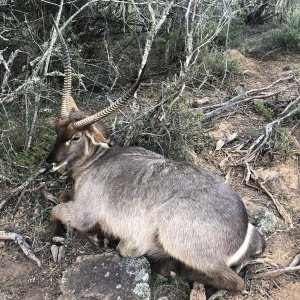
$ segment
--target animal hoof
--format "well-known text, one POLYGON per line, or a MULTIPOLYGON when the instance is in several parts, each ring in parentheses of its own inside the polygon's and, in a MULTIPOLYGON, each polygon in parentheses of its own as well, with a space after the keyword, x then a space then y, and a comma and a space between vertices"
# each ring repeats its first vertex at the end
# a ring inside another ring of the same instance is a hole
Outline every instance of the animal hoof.
POLYGON ((52 238, 53 243, 56 243, 52 245, 50 249, 52 254, 53 261, 56 263, 60 263, 64 257, 65 256, 65 252, 64 245, 65 239, 64 238, 59 236, 56 236, 52 238))
POLYGON ((64 246, 60 246, 59 249, 57 259, 57 263, 60 263, 65 256, 65 250, 64 246))
POLYGON ((54 262, 57 263, 57 258, 59 250, 59 247, 56 245, 52 245, 50 249, 52 256, 54 262))
POLYGON ((65 251, 64 246, 62 246, 52 245, 50 249, 52 254, 53 261, 56 263, 60 263, 64 257, 65 255, 65 251))

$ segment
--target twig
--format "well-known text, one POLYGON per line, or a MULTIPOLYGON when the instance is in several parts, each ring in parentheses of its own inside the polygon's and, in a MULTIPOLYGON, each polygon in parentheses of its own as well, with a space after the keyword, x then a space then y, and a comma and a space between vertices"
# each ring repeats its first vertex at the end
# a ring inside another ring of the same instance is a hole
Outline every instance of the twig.
POLYGON ((291 76, 280 78, 278 79, 269 85, 265 87, 258 89, 249 90, 249 91, 245 93, 246 95, 255 93, 264 91, 271 88, 272 87, 278 83, 283 81, 290 80, 294 77, 294 74, 289 75, 291 76))
POLYGON ((23 83, 11 93, 7 95, 0 100, 0 103, 7 103, 12 102, 15 97, 24 93, 25 90, 30 87, 35 85, 40 82, 41 78, 37 77, 30 77, 23 83))
POLYGON ((298 265, 300 261, 300 253, 296 255, 290 264, 289 267, 294 267, 298 265))
MULTIPOLYGON (((49 66, 51 55, 52 49, 57 38, 57 31, 53 29, 51 39, 48 50, 47 51, 45 59, 44 76, 47 74, 49 66)), ((59 24, 62 12, 64 2, 65 1, 61 0, 59 7, 59 8, 55 22, 57 23, 55 24, 59 24)))
POLYGON ((10 66, 11 66, 14 60, 17 56, 19 52, 23 52, 22 51, 18 49, 16 50, 10 54, 10 56, 7 62, 5 61, 3 55, 1 54, 5 51, 3 50, 1 50, 0 53, 0 63, 2 63, 5 69, 5 71, 2 82, 1 89, 3 93, 7 84, 8 79, 11 72, 10 70, 10 66))
POLYGON ((205 113, 205 118, 210 118, 215 116, 219 113, 238 104, 249 101, 255 99, 262 99, 271 97, 279 94, 285 91, 300 82, 298 80, 294 82, 290 85, 278 91, 266 94, 258 94, 269 89, 280 82, 292 79, 295 76, 291 75, 291 76, 278 79, 269 85, 265 87, 258 89, 253 89, 237 95, 225 102, 223 102, 209 106, 204 107, 200 108, 196 108, 196 110, 208 110, 214 108, 216 108, 213 110, 205 113))
MULTIPOLYGON (((271 97, 276 95, 282 91, 280 91, 269 94, 263 95, 255 95, 250 97, 246 97, 246 95, 244 94, 239 95, 226 102, 221 106, 212 111, 208 112, 204 114, 206 118, 207 119, 211 118, 215 116, 219 113, 232 107, 238 104, 245 102, 247 102, 254 99, 262 99, 271 97)), ((198 108, 198 110, 200 109, 202 108, 198 108)))
POLYGON ((0 204, 0 211, 3 210, 3 209, 6 205, 14 196, 25 188, 36 178, 41 174, 45 172, 46 170, 45 168, 41 168, 35 173, 31 176, 23 183, 22 184, 11 191, 10 190, 9 195, 5 195, 4 198, 0 204))
POLYGON ((0 239, 3 240, 13 240, 18 243, 25 255, 30 259, 36 262, 39 267, 41 267, 41 263, 40 261, 33 252, 30 247, 21 235, 12 232, 0 231, 0 239))
POLYGON ((14 208, 12 215, 15 216, 16 213, 18 209, 22 199, 23 199, 24 196, 27 191, 26 189, 23 189, 21 193, 18 198, 17 202, 14 208))
POLYGON ((291 228, 293 228, 293 224, 290 216, 285 209, 280 203, 268 190, 260 181, 256 173, 250 166, 248 162, 245 162, 247 169, 247 174, 245 177, 245 181, 247 185, 251 185, 249 183, 250 177, 252 178, 262 191, 266 193, 266 194, 272 201, 276 207, 277 210, 280 215, 284 220, 286 225, 290 227, 291 228))
POLYGON ((40 97, 41 96, 39 92, 35 97, 35 105, 34 112, 32 120, 32 122, 28 137, 27 141, 26 150, 28 150, 31 146, 32 138, 34 133, 38 110, 39 109, 40 97))
POLYGON ((277 125, 284 120, 290 117, 295 115, 300 112, 300 107, 296 107, 296 108, 281 117, 274 120, 266 125, 265 130, 265 131, 262 135, 258 137, 250 147, 247 154, 244 159, 244 160, 248 162, 252 161, 255 156, 265 144, 267 141, 272 131, 274 125, 277 125))
POLYGON ((289 103, 286 107, 280 114, 280 115, 284 115, 289 109, 289 108, 295 104, 300 101, 300 94, 298 97, 289 103))
MULTIPOLYGON (((18 198, 18 199, 13 212, 12 214, 14 217, 18 209, 22 199, 24 197, 25 193, 29 192, 33 193, 32 192, 38 191, 44 188, 47 184, 45 182, 41 182, 39 185, 34 188, 30 189, 23 189, 19 197, 18 198)), ((55 199, 57 199, 54 196, 52 197, 55 199)), ((57 203, 58 202, 54 203, 57 204, 57 203)))
POLYGON ((264 278, 269 277, 273 278, 281 275, 287 273, 293 272, 300 271, 300 266, 297 266, 293 267, 288 267, 265 272, 263 273, 255 274, 246 276, 247 278, 252 279, 264 278))
POLYGON ((166 5, 161 15, 161 17, 157 22, 156 18, 155 13, 153 10, 152 5, 152 1, 148 1, 148 9, 150 13, 152 21, 150 30, 149 30, 147 34, 147 38, 142 59, 141 68, 140 66, 139 75, 138 73, 139 77, 143 68, 147 62, 148 56, 151 49, 154 38, 159 30, 162 26, 168 16, 171 9, 174 4, 174 0, 166 1, 166 5))

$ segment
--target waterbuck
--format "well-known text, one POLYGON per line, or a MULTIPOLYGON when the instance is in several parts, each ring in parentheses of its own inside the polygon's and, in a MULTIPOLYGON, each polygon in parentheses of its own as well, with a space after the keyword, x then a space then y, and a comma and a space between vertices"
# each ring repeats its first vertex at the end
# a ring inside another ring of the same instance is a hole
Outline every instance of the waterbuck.
POLYGON ((65 57, 64 62, 65 73, 61 112, 56 124, 56 141, 46 161, 53 172, 64 166, 68 168, 74 181, 73 190, 65 194, 68 201, 63 201, 52 209, 50 218, 52 223, 61 222, 82 232, 86 232, 98 226, 103 232, 119 240, 117 248, 121 255, 134 257, 144 255, 156 259, 172 258, 199 274, 199 280, 213 287, 238 291, 243 289, 245 283, 231 268, 250 256, 261 254, 264 250, 265 243, 263 238, 254 226, 249 223, 245 207, 239 196, 219 178, 198 166, 165 158, 158 154, 139 147, 119 147, 112 144, 100 120, 112 112, 127 101, 137 89, 141 79, 141 75, 131 90, 109 107, 93 115, 89 116, 78 109, 71 95, 71 71, 70 60, 66 45, 60 32, 59 33, 65 57))

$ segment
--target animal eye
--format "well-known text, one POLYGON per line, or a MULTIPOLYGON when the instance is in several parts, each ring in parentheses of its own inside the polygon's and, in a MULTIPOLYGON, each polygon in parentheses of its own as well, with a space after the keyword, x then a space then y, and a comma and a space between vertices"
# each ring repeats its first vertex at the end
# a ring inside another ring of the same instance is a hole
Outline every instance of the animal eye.
POLYGON ((81 138, 81 136, 78 136, 76 135, 72 137, 72 141, 79 141, 81 138))

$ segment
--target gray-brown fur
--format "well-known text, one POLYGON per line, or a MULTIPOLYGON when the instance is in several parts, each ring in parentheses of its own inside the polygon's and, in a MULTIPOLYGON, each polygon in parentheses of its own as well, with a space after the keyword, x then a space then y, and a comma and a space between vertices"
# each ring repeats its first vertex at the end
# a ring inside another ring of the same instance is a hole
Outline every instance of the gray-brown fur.
MULTIPOLYGON (((117 248, 123 256, 137 256, 146 255, 156 259, 173 258, 192 269, 201 281, 217 288, 236 290, 243 290, 243 281, 227 264, 228 258, 234 254, 244 242, 248 226, 248 217, 244 205, 237 194, 220 179, 200 167, 167 159, 153 152, 137 147, 111 147, 108 137, 101 124, 92 125, 80 130, 73 128, 71 123, 85 116, 79 112, 71 112, 68 120, 57 122, 57 140, 47 159, 48 163, 54 167, 66 160, 74 180, 73 201, 62 203, 53 208, 51 214, 52 222, 59 221, 81 231, 86 232, 98 226, 107 234, 120 240, 117 248)), ((250 241, 248 249, 240 260, 255 254, 260 254, 264 248, 264 241, 261 235, 254 229, 253 237, 250 241)))

